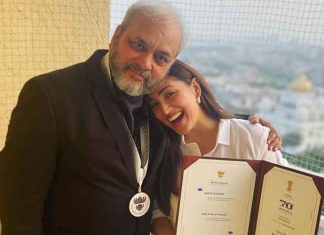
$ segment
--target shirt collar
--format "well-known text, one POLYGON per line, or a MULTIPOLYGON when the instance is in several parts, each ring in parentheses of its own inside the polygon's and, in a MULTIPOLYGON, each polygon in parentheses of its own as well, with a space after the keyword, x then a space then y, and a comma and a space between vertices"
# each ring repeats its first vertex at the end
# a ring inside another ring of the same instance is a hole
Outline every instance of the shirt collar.
MULTIPOLYGON (((220 119, 219 127, 218 131, 218 135, 215 146, 216 145, 219 144, 227 145, 230 145, 230 120, 228 119, 220 119)), ((181 137, 182 143, 183 145, 192 144, 190 143, 186 143, 183 135, 181 137)))
MULTIPOLYGON (((230 119, 220 119, 220 120, 217 139, 214 147, 210 152, 205 155, 209 155, 215 151, 218 144, 225 145, 230 145, 230 119)), ((195 142, 191 143, 186 143, 183 135, 181 136, 182 142, 182 150, 184 155, 189 155, 187 154, 194 155, 201 155, 198 145, 195 142)))
POLYGON ((217 144, 230 145, 230 119, 221 119, 219 125, 218 135, 217 140, 217 144))

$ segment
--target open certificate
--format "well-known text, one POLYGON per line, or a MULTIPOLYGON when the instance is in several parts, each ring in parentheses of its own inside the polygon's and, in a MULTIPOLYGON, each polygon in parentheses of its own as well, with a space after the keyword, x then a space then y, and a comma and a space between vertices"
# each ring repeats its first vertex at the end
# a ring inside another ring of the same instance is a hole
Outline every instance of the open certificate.
POLYGON ((324 178, 312 175, 263 161, 208 158, 201 158, 190 156, 185 156, 183 166, 182 183, 177 222, 177 235, 195 235, 200 234, 207 235, 211 234, 230 235, 315 235, 318 228, 320 209, 324 192, 324 178))

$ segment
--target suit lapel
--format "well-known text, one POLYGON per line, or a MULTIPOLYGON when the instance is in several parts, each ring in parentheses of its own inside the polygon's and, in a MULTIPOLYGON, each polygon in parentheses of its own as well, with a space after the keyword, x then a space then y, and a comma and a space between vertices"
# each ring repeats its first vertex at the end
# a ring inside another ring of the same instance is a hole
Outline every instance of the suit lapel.
MULTIPOLYGON (((152 146, 151 147, 152 150, 151 151, 149 161, 149 165, 150 163, 147 173, 144 183, 145 181, 146 186, 149 186, 146 184, 149 184, 154 183, 149 179, 154 179, 156 175, 161 162, 163 159, 163 155, 166 145, 166 139, 165 139, 163 134, 161 133, 159 140, 158 146, 152 146), (153 149, 153 147, 157 148, 155 149, 153 149)), ((150 141, 151 143, 153 142, 151 141, 150 141)))
POLYGON ((113 95, 111 88, 107 82, 105 74, 103 73, 100 61, 105 54, 102 51, 100 56, 93 55, 86 63, 89 78, 92 83, 91 91, 95 101, 100 111, 107 126, 115 139, 122 156, 124 162, 126 166, 131 174, 133 179, 136 181, 136 176, 134 166, 134 146, 130 137, 128 133, 128 127, 116 103, 116 100, 113 95))

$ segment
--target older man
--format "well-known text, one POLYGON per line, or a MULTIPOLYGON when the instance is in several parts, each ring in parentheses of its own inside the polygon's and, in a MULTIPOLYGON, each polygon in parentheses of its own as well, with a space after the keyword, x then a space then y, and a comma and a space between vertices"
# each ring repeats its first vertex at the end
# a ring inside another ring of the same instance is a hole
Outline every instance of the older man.
POLYGON ((149 234, 151 214, 150 200, 154 197, 153 192, 157 169, 161 160, 165 141, 161 137, 156 145, 150 144, 149 139, 157 138, 152 134, 149 138, 148 123, 145 107, 142 107, 142 95, 150 92, 165 75, 179 52, 182 42, 182 25, 174 9, 165 3, 153 1, 138 1, 129 8, 123 21, 116 30, 109 47, 110 51, 98 50, 85 62, 64 69, 39 76, 28 81, 20 94, 18 103, 12 114, 5 146, 1 153, 0 172, 0 212, 4 235, 73 234, 119 235, 128 234, 149 234))

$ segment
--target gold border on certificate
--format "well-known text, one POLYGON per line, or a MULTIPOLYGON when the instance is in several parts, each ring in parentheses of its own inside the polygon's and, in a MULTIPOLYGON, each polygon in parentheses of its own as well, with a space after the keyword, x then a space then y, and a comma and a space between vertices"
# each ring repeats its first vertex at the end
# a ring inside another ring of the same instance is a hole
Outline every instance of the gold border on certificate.
POLYGON ((178 218, 177 235, 217 234, 224 234, 247 235, 248 233, 252 203, 256 178, 256 174, 247 162, 243 161, 236 161, 212 159, 200 159, 184 170, 183 177, 179 210, 178 218))
POLYGON ((321 196, 312 178, 312 177, 297 173, 292 171, 277 167, 273 167, 270 171, 265 174, 263 182, 256 230, 255 235, 273 234, 274 235, 313 235, 315 234, 318 212, 321 201, 321 196))

